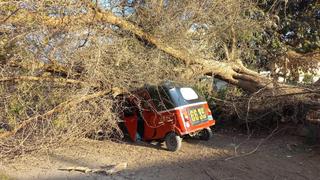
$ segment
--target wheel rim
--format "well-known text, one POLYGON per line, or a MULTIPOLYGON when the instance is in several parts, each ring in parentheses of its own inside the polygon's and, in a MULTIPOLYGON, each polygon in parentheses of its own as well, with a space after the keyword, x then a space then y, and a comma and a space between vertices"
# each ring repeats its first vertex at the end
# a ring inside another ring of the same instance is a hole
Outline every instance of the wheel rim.
POLYGON ((178 137, 175 133, 171 133, 167 135, 166 140, 166 144, 167 148, 171 151, 175 151, 179 149, 180 149, 181 143, 180 145, 181 140, 179 136, 178 137))

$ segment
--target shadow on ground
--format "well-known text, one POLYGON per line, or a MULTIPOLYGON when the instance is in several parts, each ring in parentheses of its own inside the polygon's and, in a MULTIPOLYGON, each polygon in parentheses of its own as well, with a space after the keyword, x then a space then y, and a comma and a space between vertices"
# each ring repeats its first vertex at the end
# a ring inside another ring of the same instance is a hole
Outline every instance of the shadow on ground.
MULTIPOLYGON (((231 179, 241 180, 254 179, 264 180, 285 179, 295 179, 299 180, 310 179, 319 179, 320 165, 320 154, 301 143, 294 138, 280 137, 265 143, 255 153, 245 156, 241 156, 254 149, 261 139, 252 139, 228 137, 217 135, 215 139, 207 142, 194 139, 186 139, 180 152, 172 153, 160 148, 156 145, 145 143, 133 143, 127 142, 114 144, 115 151, 124 150, 123 157, 118 157, 122 160, 125 159, 129 164, 128 169, 118 174, 110 176, 91 174, 86 174, 78 172, 58 172, 52 173, 48 172, 29 179, 36 179, 61 180, 68 179, 72 180, 85 179, 144 179, 148 180, 177 179, 206 179, 210 180, 231 179), (234 148, 241 143, 237 151, 240 156, 231 160, 225 160, 233 154, 234 148)), ((98 162, 85 160, 88 156, 67 156, 55 154, 51 156, 52 161, 57 161, 74 166, 86 166, 92 168, 96 168, 98 162)), ((101 150, 100 155, 103 156, 107 153, 111 158, 118 153, 112 154, 108 153, 101 150)))
POLYGON ((319 179, 320 165, 320 150, 303 144, 303 138, 288 136, 275 136, 261 144, 255 152, 250 154, 259 144, 264 138, 252 137, 248 139, 246 135, 236 134, 225 134, 217 133, 211 141, 204 141, 190 138, 184 139, 181 150, 177 152, 168 152, 163 144, 139 142, 135 143, 131 142, 95 141, 86 139, 77 141, 74 145, 59 148, 48 153, 30 155, 29 157, 23 157, 20 162, 15 161, 13 165, 4 164, 4 166, 0 166, 0 173, 2 170, 11 177, 18 177, 15 179, 24 179, 58 180, 69 179, 73 180, 90 179, 94 180, 99 179, 144 179, 148 180, 167 179, 235 179, 239 180, 254 179, 264 180, 275 179, 319 179), (94 169, 95 168, 107 167, 122 162, 128 162, 128 168, 120 173, 110 176, 75 172, 59 171, 58 168, 75 167, 82 166, 94 169), (230 161, 226 158, 238 156, 230 161))
MULTIPOLYGON (((92 179, 158 179, 184 179, 206 179, 210 180, 214 179, 237 179, 241 180, 254 179, 264 180, 285 179, 294 179, 298 180, 311 179, 319 179, 320 166, 316 162, 311 163, 311 157, 301 161, 293 158, 284 160, 283 158, 269 157, 258 158, 257 156, 249 156, 233 160, 227 161, 220 159, 199 159, 191 161, 184 161, 172 163, 161 163, 137 169, 131 169, 112 176, 108 176, 89 174, 85 174, 74 172, 69 173, 67 172, 60 175, 62 176, 48 177, 39 177, 39 179, 58 180, 62 180, 67 179, 71 180, 92 179)), ((319 163, 320 158, 317 156, 317 160, 319 163)))

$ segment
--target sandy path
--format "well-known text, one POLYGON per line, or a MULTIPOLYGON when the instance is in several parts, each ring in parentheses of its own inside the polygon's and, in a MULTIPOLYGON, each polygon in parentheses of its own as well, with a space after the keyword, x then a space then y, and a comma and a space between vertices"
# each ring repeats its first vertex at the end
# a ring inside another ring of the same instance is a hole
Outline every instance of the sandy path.
POLYGON ((4 164, 0 164, 0 172, 4 172, 11 177, 18 179, 257 179, 261 180, 274 179, 320 179, 320 151, 307 146, 303 144, 303 140, 297 137, 276 137, 268 141, 261 146, 257 152, 251 155, 226 161, 225 159, 234 155, 234 146, 243 142, 237 153, 245 153, 254 149, 261 139, 257 138, 252 138, 247 141, 245 136, 239 135, 216 134, 213 140, 207 142, 189 139, 184 141, 182 148, 179 152, 173 153, 165 150, 161 147, 144 143, 119 143, 108 141, 100 141, 84 140, 75 146, 65 147, 61 148, 45 153, 44 152, 26 156, 15 160, 14 163, 4 164), (107 176, 92 174, 86 174, 79 172, 67 172, 56 170, 61 167, 74 166, 84 166, 92 168, 120 163, 118 162, 128 162, 128 168, 124 171, 118 174, 111 176, 107 176))

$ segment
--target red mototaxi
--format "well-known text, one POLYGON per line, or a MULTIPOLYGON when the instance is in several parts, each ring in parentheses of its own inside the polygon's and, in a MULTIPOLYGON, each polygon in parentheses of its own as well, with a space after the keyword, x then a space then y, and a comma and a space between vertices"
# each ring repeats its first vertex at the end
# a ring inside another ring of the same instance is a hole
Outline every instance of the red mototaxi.
POLYGON ((166 84, 158 86, 147 86, 134 91, 129 95, 124 96, 125 102, 125 108, 122 115, 123 121, 131 140, 135 141, 138 139, 145 141, 151 141, 156 140, 161 141, 165 141, 167 148, 171 151, 175 151, 180 150, 182 138, 187 135, 194 136, 198 136, 204 140, 209 140, 212 136, 211 126, 215 125, 215 120, 213 119, 211 110, 210 110, 207 102, 202 98, 190 87, 182 87, 166 84))

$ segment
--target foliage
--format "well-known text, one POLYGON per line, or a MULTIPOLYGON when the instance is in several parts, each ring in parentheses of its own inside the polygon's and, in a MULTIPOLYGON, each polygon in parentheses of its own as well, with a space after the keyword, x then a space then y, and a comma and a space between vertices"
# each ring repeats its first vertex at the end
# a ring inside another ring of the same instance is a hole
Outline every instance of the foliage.
MULTIPOLYGON (((258 60, 257 63, 260 68, 264 69, 273 70, 269 65, 279 60, 279 57, 286 55, 288 51, 294 51, 298 53, 308 53, 315 52, 319 54, 320 46, 320 3, 316 0, 292 0, 288 1, 274 0, 259 0, 258 6, 264 15, 264 31, 257 34, 257 40, 254 47, 259 47, 260 51, 255 52, 258 60)), ((316 61, 320 62, 318 57, 316 61)), ((283 58, 281 61, 285 61, 283 58)))

